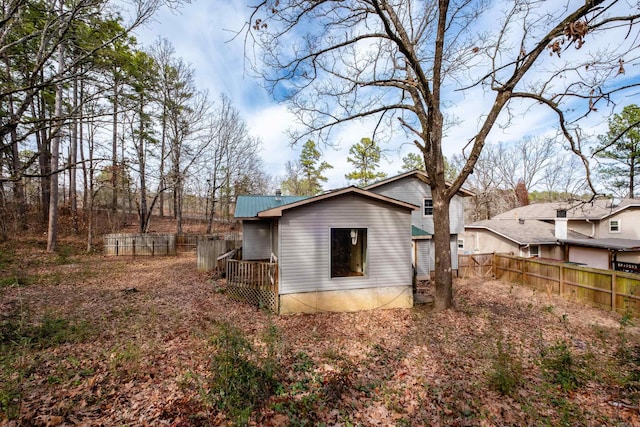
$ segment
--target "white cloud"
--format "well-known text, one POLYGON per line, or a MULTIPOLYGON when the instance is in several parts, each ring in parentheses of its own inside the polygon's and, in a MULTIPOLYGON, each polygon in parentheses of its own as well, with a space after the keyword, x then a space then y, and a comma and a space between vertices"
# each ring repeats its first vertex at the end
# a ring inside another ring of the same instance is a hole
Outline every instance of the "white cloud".
MULTIPOLYGON (((244 2, 232 2, 217 0, 195 0, 190 4, 184 5, 178 14, 164 9, 156 16, 156 21, 138 32, 138 40, 148 47, 158 36, 168 39, 176 49, 176 54, 192 65, 196 72, 196 80, 199 86, 208 90, 212 98, 216 99, 220 93, 226 93, 243 115, 253 135, 261 138, 263 145, 262 156, 268 173, 276 177, 284 174, 286 161, 299 157, 300 147, 290 147, 290 141, 285 131, 296 124, 293 115, 289 113, 284 105, 275 103, 257 81, 244 74, 245 62, 244 40, 242 36, 233 40, 233 31, 241 30, 250 11, 244 2)), ((477 131, 482 113, 486 114, 496 95, 479 89, 472 91, 446 93, 445 97, 450 104, 447 112, 460 120, 460 124, 447 130, 443 144, 444 154, 448 157, 460 153, 469 140, 477 131)), ((545 107, 531 103, 513 104, 514 115, 508 128, 495 127, 489 135, 488 143, 506 142, 519 140, 526 136, 543 136, 554 135, 557 118, 545 107)), ((335 167, 327 172, 329 180, 325 188, 340 187, 349 184, 344 176, 351 168, 347 158, 350 146, 366 136, 371 136, 375 124, 364 122, 353 122, 333 131, 331 141, 337 148, 321 147, 325 160, 335 167)), ((397 173, 401 166, 401 158, 409 152, 418 152, 407 136, 397 132, 389 142, 380 142, 390 162, 382 160, 381 168, 390 175, 397 173)), ((606 122, 602 117, 608 110, 604 105, 598 114, 594 114, 590 124, 599 131, 606 130, 606 122)), ((627 71, 637 73, 639 67, 628 64, 627 71)), ((503 111, 499 121, 504 124, 509 116, 503 111)), ((500 16, 495 8, 488 17, 500 16)), ((577 54, 569 51, 565 57, 577 54)))

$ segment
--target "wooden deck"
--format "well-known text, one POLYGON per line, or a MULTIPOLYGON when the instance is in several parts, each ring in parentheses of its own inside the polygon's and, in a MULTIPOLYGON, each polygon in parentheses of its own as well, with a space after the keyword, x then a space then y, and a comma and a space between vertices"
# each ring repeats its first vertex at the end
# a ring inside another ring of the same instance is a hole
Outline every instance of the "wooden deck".
POLYGON ((227 280, 227 291, 229 296, 234 299, 252 304, 258 307, 264 307, 275 313, 278 313, 278 266, 277 262, 257 261, 245 261, 229 259, 227 262, 226 274, 227 280))

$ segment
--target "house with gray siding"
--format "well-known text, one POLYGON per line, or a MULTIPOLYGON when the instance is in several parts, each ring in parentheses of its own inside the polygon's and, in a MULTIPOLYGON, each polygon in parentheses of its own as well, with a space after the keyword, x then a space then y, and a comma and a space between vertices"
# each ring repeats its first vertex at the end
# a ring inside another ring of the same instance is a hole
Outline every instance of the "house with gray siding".
POLYGON ((464 253, 484 253, 488 252, 509 253, 525 257, 540 257, 579 264, 594 268, 640 273, 640 199, 621 199, 598 198, 590 201, 575 200, 562 202, 538 203, 516 208, 495 216, 490 220, 483 220, 466 226, 462 238, 464 253))
MULTIPOLYGON (((414 170, 372 184, 363 188, 369 191, 421 207, 412 213, 411 217, 412 231, 411 235, 412 249, 411 256, 418 280, 428 280, 435 267, 435 259, 434 246, 432 238, 434 230, 432 198, 428 175, 424 171, 414 170)), ((459 240, 459 235, 464 232, 464 201, 466 197, 473 196, 472 192, 462 189, 451 200, 449 213, 450 217, 450 241, 452 268, 457 271, 459 240)))
POLYGON ((465 226, 465 232, 462 236, 462 250, 465 254, 476 253, 488 253, 492 252, 503 253, 524 257, 536 257, 559 260, 565 260, 565 247, 558 238, 562 237, 577 240, 589 239, 586 235, 570 230, 561 227, 561 221, 554 224, 532 219, 508 219, 501 219, 481 220, 465 226))
POLYGON ((330 311, 349 311, 380 308, 412 307, 413 303, 411 254, 412 213, 418 206, 386 195, 354 187, 349 187, 316 196, 293 200, 280 195, 270 196, 238 196, 235 217, 243 223, 243 260, 270 260, 277 263, 279 313, 330 311))

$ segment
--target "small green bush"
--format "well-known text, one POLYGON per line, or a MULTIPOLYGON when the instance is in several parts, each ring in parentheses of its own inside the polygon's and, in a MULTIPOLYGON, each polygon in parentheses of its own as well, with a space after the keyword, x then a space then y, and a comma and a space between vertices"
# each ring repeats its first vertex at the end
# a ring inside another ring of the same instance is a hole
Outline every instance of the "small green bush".
POLYGON ((46 314, 38 324, 26 324, 20 319, 14 316, 4 321, 0 322, 0 344, 14 345, 25 345, 31 347, 47 348, 69 342, 82 342, 92 333, 87 322, 72 322, 66 319, 46 314))
POLYGON ((56 263, 60 265, 69 264, 70 262, 70 258, 73 253, 73 247, 69 245, 60 245, 57 250, 57 254, 56 263))
POLYGON ((505 346, 502 341, 502 338, 498 338, 496 345, 496 352, 492 364, 492 370, 490 374, 490 383, 492 387, 502 395, 512 395, 518 387, 522 384, 523 374, 523 370, 522 363, 518 355, 514 353, 513 348, 509 345, 505 346))
POLYGON ((542 349, 541 354, 542 358, 540 363, 543 375, 548 382, 559 386, 564 391, 570 391, 575 390, 582 386, 586 380, 587 376, 585 362, 580 357, 573 355, 567 343, 563 341, 559 341, 552 346, 542 349))
POLYGON ((17 419, 19 415, 21 394, 20 393, 19 386, 16 381, 9 378, 2 379, 1 376, 0 387, 0 419, 3 415, 9 419, 17 419))
POLYGON ((309 355, 302 351, 295 354, 295 361, 292 366, 294 371, 300 373, 306 373, 311 371, 315 366, 313 359, 309 355))
MULTIPOLYGON (((273 356, 273 351, 269 350, 266 358, 261 358, 254 350, 241 331, 227 324, 221 324, 219 335, 212 340, 217 350, 212 358, 211 369, 213 374, 209 382, 208 401, 227 415, 231 420, 240 425, 246 424, 253 410, 260 407, 273 393, 277 385, 276 376, 275 361, 270 360, 273 356)), ((268 331, 267 335, 273 337, 273 331, 268 331)))

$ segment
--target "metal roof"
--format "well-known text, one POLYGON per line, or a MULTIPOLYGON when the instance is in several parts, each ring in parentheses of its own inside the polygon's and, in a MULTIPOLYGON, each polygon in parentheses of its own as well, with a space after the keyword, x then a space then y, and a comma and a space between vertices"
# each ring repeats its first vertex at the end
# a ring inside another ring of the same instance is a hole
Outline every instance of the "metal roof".
POLYGON ((412 232, 412 237, 423 237, 432 236, 433 234, 426 231, 420 228, 413 225, 411 226, 412 232))
POLYGON ((284 210, 294 209, 300 206, 304 206, 331 198, 348 195, 355 195, 375 200, 399 207, 411 210, 418 210, 419 206, 408 203, 382 195, 353 186, 352 186, 328 192, 301 200, 277 206, 269 209, 263 210, 258 212, 257 216, 261 218, 274 217, 278 217, 282 216, 284 210))
POLYGON ((286 196, 264 195, 245 195, 241 196, 238 196, 234 215, 235 218, 256 218, 258 213, 259 212, 295 202, 311 197, 312 196, 286 196))

